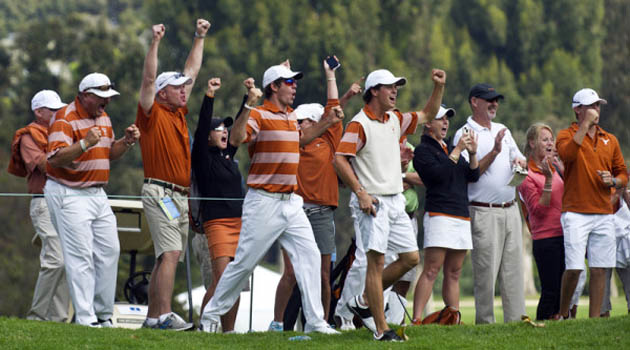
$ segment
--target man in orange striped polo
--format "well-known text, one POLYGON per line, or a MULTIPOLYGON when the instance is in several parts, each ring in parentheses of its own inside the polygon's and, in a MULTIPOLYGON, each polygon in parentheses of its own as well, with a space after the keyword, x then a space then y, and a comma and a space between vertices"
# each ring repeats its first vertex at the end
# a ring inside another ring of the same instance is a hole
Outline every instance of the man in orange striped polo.
POLYGON ((323 124, 305 129, 303 133, 298 132, 296 115, 291 108, 297 89, 297 80, 302 77, 302 73, 292 71, 287 60, 284 64, 273 66, 266 70, 263 76, 264 102, 261 107, 243 106, 251 110, 245 132, 231 134, 235 138, 249 143, 249 153, 251 161, 247 183, 249 189, 243 202, 242 228, 234 261, 228 265, 220 279, 213 297, 203 310, 200 325, 203 332, 217 332, 219 317, 227 312, 236 301, 244 284, 256 265, 275 241, 279 242, 291 260, 298 285, 302 293, 302 304, 306 321, 305 332, 316 332, 328 334, 339 334, 323 320, 324 313, 321 302, 320 254, 315 241, 310 223, 303 209, 303 198, 295 193, 297 189, 297 175, 301 145, 306 145, 322 133, 328 125, 323 124))
POLYGON ((180 331, 192 329, 193 324, 185 322, 180 316, 172 312, 171 303, 177 263, 183 260, 188 234, 188 197, 191 169, 191 156, 188 129, 185 117, 188 112, 186 104, 201 66, 205 36, 210 27, 210 22, 198 18, 191 50, 185 64, 183 72, 162 72, 156 79, 158 60, 158 48, 167 28, 162 24, 152 25, 152 41, 145 58, 136 123, 144 135, 140 142, 144 169, 144 184, 142 188, 143 207, 148 220, 156 258, 149 285, 149 303, 147 318, 141 327, 180 331))
POLYGON ((556 144, 559 155, 565 166, 564 189, 561 222, 564 236, 565 258, 566 269, 562 279, 560 307, 559 314, 553 315, 555 319, 568 318, 570 302, 582 271, 585 267, 584 257, 587 253, 590 274, 589 289, 589 317, 599 317, 605 287, 606 269, 616 266, 616 243, 611 196, 611 189, 624 189, 628 181, 625 162, 616 137, 599 127, 600 105, 608 103, 592 89, 586 88, 575 93, 572 104, 576 119, 569 128, 559 131, 556 144))
POLYGON ((125 129, 125 137, 115 140, 110 118, 104 110, 113 96, 119 95, 106 75, 99 73, 92 73, 84 77, 79 86, 79 93, 74 101, 56 113, 49 127, 47 153, 48 160, 46 172, 48 177, 44 191, 52 222, 60 237, 65 264, 65 268, 77 324, 95 327, 112 327, 112 318, 116 285, 117 267, 120 248, 118 239, 116 221, 103 188, 108 182, 110 170, 110 161, 120 158, 140 138, 140 132, 134 124, 125 129))

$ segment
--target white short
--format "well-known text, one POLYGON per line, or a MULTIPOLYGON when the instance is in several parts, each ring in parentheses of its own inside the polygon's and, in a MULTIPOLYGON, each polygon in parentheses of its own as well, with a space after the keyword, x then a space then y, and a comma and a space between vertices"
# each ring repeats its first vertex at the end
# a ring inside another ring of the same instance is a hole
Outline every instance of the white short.
POLYGON ((586 253, 589 264, 589 267, 604 268, 610 268, 615 267, 615 256, 616 246, 614 222, 612 214, 584 214, 572 212, 564 212, 561 216, 561 222, 564 234, 565 258, 566 270, 583 270, 585 267, 584 259, 586 253))
POLYGON ((350 206, 354 220, 358 222, 362 241, 365 251, 373 250, 377 252, 385 254, 386 250, 396 253, 404 253, 418 250, 416 238, 410 219, 405 210, 405 197, 401 194, 386 196, 372 195, 378 200, 376 217, 363 213, 359 207, 358 199, 355 194, 351 194, 350 206))
POLYGON ((441 215, 430 216, 427 211, 423 216, 424 234, 424 248, 433 247, 439 247, 460 250, 473 250, 471 229, 471 225, 470 221, 441 215))

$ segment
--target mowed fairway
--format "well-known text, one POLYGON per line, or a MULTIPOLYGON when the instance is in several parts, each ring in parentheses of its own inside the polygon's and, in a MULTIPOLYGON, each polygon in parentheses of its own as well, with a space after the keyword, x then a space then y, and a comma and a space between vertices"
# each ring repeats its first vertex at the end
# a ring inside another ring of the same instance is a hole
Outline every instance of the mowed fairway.
MULTIPOLYGON (((356 350, 405 348, 414 349, 618 349, 630 349, 630 318, 625 311, 625 300, 616 297, 613 304, 613 314, 612 318, 590 320, 586 318, 587 304, 582 301, 580 319, 560 322, 547 322, 544 328, 536 328, 524 323, 499 324, 478 326, 472 325, 473 309, 469 307, 462 307, 465 325, 457 326, 434 326, 408 327, 406 333, 411 338, 408 342, 396 344, 384 344, 373 341, 370 333, 364 329, 344 333, 336 336, 310 335, 313 339, 302 341, 289 341, 290 337, 302 334, 293 332, 240 334, 226 335, 195 332, 173 332, 150 330, 94 329, 75 325, 30 321, 14 318, 0 317, 0 349, 200 349, 333 349, 356 350)), ((536 307, 529 306, 528 313, 532 315, 536 307)))

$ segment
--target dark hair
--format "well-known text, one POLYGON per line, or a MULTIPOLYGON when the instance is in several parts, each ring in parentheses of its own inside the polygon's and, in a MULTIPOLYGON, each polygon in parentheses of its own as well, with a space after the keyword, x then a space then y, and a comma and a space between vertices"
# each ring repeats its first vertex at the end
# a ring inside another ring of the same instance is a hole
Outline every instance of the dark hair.
POLYGON ((271 83, 265 87, 264 92, 264 97, 265 99, 269 99, 273 93, 273 91, 271 88, 272 83, 274 85, 279 86, 282 81, 284 80, 283 78, 279 78, 271 83))
POLYGON ((368 104, 371 100, 373 96, 371 93, 371 90, 374 89, 379 89, 382 85, 383 84, 378 84, 365 91, 365 92, 362 97, 365 104, 368 104))

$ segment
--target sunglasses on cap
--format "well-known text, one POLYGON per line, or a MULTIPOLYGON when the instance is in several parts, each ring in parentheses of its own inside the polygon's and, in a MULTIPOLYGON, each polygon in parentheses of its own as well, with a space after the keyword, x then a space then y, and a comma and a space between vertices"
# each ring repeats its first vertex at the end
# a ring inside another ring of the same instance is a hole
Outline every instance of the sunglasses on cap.
POLYGON ((110 89, 114 89, 115 87, 114 83, 109 84, 111 85, 104 85, 100 86, 90 87, 84 90, 84 91, 92 89, 96 90, 105 91, 109 91, 110 89))

